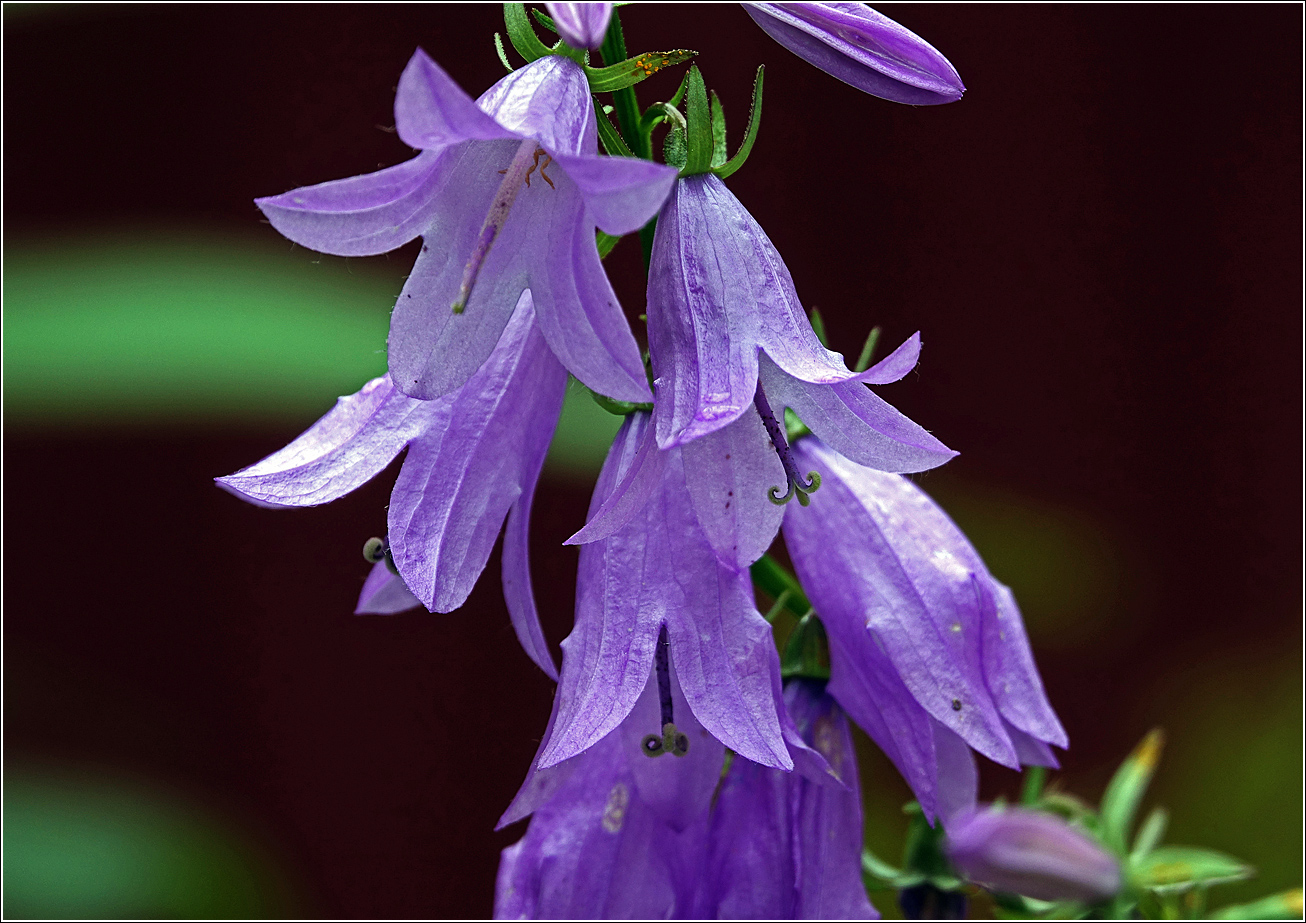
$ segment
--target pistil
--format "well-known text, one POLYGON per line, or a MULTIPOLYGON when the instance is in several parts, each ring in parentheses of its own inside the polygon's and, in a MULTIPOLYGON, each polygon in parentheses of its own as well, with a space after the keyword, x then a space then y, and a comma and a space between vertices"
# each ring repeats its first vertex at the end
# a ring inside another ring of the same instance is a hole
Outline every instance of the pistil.
POLYGON ((769 500, 779 505, 783 505, 796 496, 801 506, 807 506, 810 501, 809 494, 814 492, 819 488, 821 481, 819 474, 815 471, 810 472, 805 480, 798 469, 783 428, 772 411, 760 382, 755 394, 754 403, 784 469, 787 481, 787 490, 781 496, 779 485, 773 486, 768 491, 769 500))
POLYGON ((506 222, 511 208, 523 184, 529 184, 529 175, 537 166, 542 152, 534 140, 527 139, 521 143, 508 167, 503 171, 504 177, 492 199, 491 206, 478 235, 474 248, 464 270, 457 298, 452 305, 453 314, 461 314, 466 307, 480 271, 498 235, 506 222))
POLYGON ((656 757, 669 752, 679 757, 686 755, 689 745, 688 736, 679 732, 674 722, 674 717, 669 664, 669 641, 665 624, 660 629, 655 656, 655 672, 658 684, 661 724, 661 734, 648 734, 643 738, 641 746, 645 754, 651 757, 656 757))

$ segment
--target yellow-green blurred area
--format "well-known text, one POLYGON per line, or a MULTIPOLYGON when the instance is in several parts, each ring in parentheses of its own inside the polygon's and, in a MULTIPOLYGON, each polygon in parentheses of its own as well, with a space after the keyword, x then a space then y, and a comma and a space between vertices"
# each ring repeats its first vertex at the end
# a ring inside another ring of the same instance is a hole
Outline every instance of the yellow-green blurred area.
MULTIPOLYGON (((402 259, 348 260, 311 254, 290 244, 258 246, 238 238, 178 234, 167 236, 59 239, 46 245, 6 248, 4 280, 4 358, 5 420, 8 429, 161 425, 209 426, 302 420, 306 426, 331 407, 334 396, 350 394, 386 370, 385 345, 390 311, 403 280, 402 259)), ((603 411, 573 382, 550 459, 559 467, 597 468, 620 421, 603 411)))
POLYGON ((225 817, 159 785, 158 780, 140 779, 87 766, 7 765, 4 776, 3 909, 4 918, 254 918, 287 913, 296 907, 292 887, 265 848, 225 817))
MULTIPOLYGON (((6 436, 33 439, 116 432, 273 430, 292 436, 384 368, 388 317, 407 260, 346 260, 318 256, 281 244, 210 235, 124 235, 7 247, 4 265, 4 421, 6 436)), ((1292 887, 1300 882, 1301 704, 1298 651, 1255 648, 1207 651, 1196 661, 1182 640, 1125 657, 1147 628, 1136 616, 1157 603, 1155 575, 1139 564, 1138 536, 1087 511, 967 480, 965 471, 949 468, 921 481, 973 540, 997 576, 1014 587, 1053 697, 1082 756, 1058 783, 1095 803, 1116 764, 1149 726, 1164 725, 1169 743, 1145 807, 1163 803, 1172 813, 1168 842, 1216 847, 1257 867, 1258 878, 1213 892, 1213 907, 1292 887), (1106 716, 1093 711, 1100 690, 1122 682, 1145 692, 1125 709, 1106 716), (1083 735, 1076 716, 1098 722, 1083 735)), ((49 770, 21 759, 5 764, 4 909, 6 917, 254 917, 304 913, 287 859, 254 835, 238 813, 205 806, 159 779, 75 765, 49 770)), ((549 461, 550 478, 588 486, 619 423, 573 384, 549 461)), ((864 740, 861 747, 868 843, 883 859, 897 860, 907 823, 900 806, 911 796, 889 762, 864 740)), ((986 796, 1017 793, 1015 774, 987 773, 986 796)), ((889 895, 871 897, 888 917, 898 911, 889 895)), ((552 593, 546 575, 537 574, 537 592, 552 593)), ((17 578, 11 531, 10 579, 17 578)))

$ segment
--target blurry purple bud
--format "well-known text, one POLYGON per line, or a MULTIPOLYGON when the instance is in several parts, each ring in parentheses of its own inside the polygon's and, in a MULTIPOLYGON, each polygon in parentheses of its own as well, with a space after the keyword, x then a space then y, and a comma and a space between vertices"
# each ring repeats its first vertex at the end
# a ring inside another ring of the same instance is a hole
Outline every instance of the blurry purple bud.
POLYGON ((914 33, 861 3, 748 3, 744 7, 755 22, 775 40, 805 60, 857 89, 891 101, 915 105, 935 105, 959 100, 965 89, 957 72, 943 55, 914 33))
POLYGON ((946 854, 959 872, 991 890, 1013 893, 1048 901, 1067 900, 1093 903, 1112 897, 1121 887, 1121 873, 1117 860, 1099 843, 1057 816, 1025 809, 989 807, 963 813, 954 818, 947 828, 946 854))
POLYGON ((567 44, 575 48, 597 50, 603 41, 609 25, 613 7, 613 3, 545 3, 546 10, 553 20, 559 35, 567 44))

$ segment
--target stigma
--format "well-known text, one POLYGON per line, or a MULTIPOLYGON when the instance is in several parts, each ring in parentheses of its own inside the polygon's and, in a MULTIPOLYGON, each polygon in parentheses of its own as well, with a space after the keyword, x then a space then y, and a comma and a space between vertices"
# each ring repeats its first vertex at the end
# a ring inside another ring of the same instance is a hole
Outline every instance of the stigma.
POLYGON ((500 171, 504 175, 494 195, 468 261, 464 269, 458 294, 452 305, 452 312, 459 315, 465 310, 482 267, 496 239, 506 222, 513 204, 523 185, 529 187, 531 174, 538 169, 540 175, 551 188, 557 188, 545 171, 553 159, 533 139, 522 141, 508 167, 500 171), (541 157, 547 158, 541 166, 541 157))

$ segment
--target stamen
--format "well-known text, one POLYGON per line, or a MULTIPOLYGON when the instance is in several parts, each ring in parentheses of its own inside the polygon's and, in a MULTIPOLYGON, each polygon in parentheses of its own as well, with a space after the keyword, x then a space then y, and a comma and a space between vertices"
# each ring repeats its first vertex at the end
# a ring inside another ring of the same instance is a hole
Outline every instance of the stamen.
POLYGON ((819 473, 815 471, 809 472, 807 478, 803 478, 798 469, 783 429, 771 409, 760 382, 755 393, 754 403, 785 471, 787 482, 787 490, 781 495, 779 486, 772 486, 768 491, 769 500, 778 505, 783 505, 796 496, 800 505, 807 506, 810 501, 809 494, 814 492, 820 487, 821 479, 819 473))
POLYGON ((689 746, 688 736, 679 731, 674 722, 668 655, 669 645, 665 623, 660 629, 655 656, 655 671, 658 683, 661 718, 661 734, 648 734, 641 740, 641 749, 647 756, 656 757, 668 752, 680 758, 688 753, 689 746))
POLYGON ((388 569, 393 575, 398 575, 398 571, 391 548, 387 537, 372 537, 367 540, 363 548, 363 556, 368 562, 374 564, 384 560, 388 569))
POLYGON ((510 210, 524 181, 529 186, 528 176, 538 162, 541 150, 532 139, 521 143, 508 168, 502 171, 504 177, 495 194, 463 274, 458 295, 452 306, 453 313, 461 314, 465 309, 481 269, 497 236, 506 222, 510 210))

